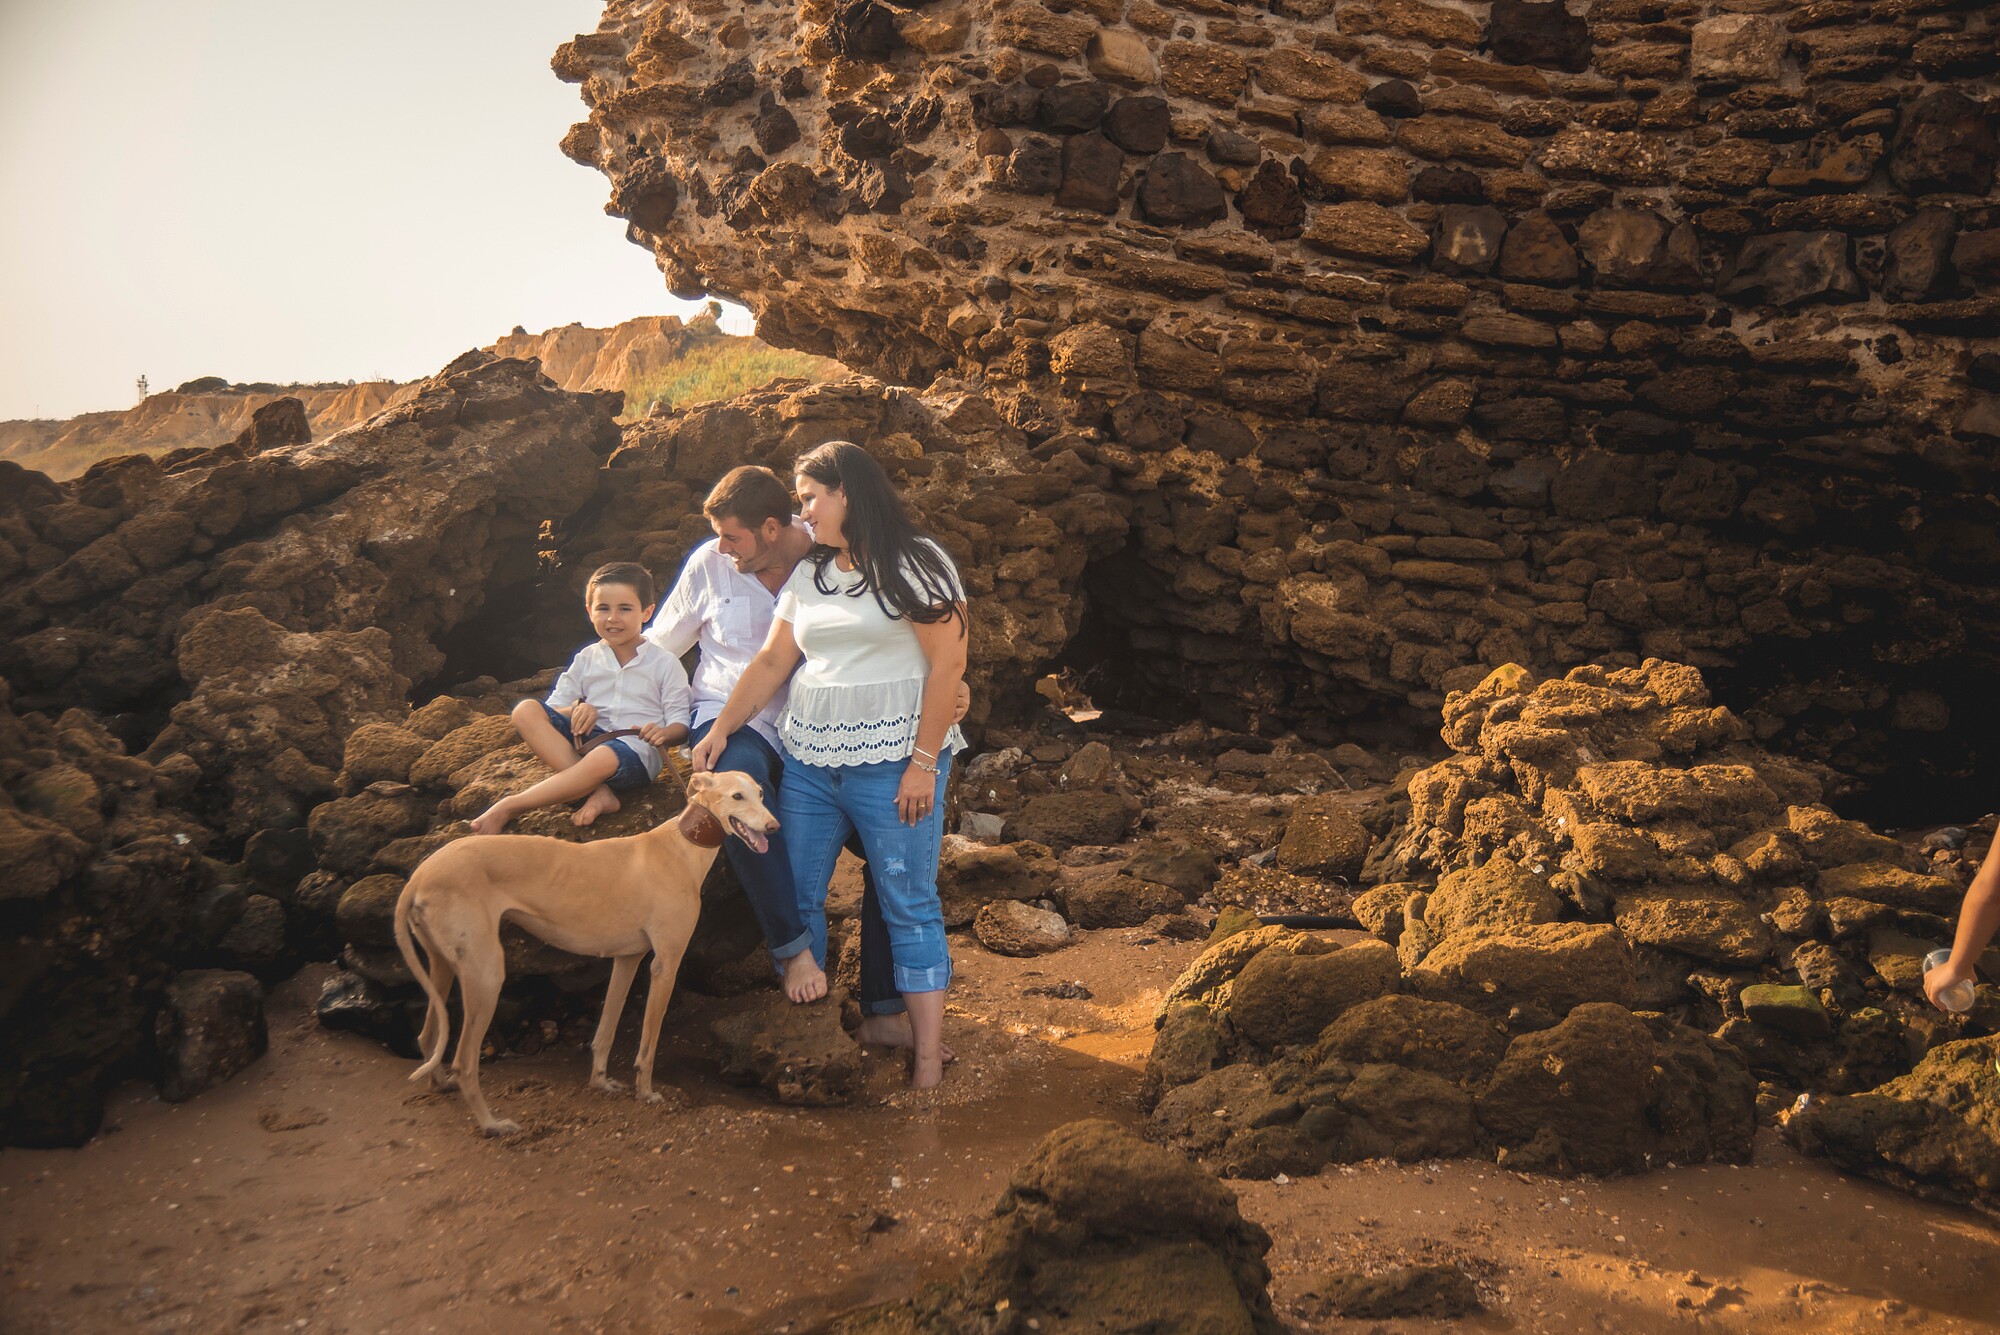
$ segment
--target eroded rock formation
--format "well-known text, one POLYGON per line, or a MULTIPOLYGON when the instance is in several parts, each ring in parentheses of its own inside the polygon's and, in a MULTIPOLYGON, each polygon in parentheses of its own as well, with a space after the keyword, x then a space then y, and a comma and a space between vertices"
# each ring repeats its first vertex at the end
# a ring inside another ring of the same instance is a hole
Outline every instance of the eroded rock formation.
POLYGON ((422 385, 409 401, 328 440, 252 452, 240 443, 163 461, 138 454, 104 462, 67 488, 17 470, 0 497, 0 565, 11 578, 0 603, 0 668, 26 709, 82 706, 124 716, 153 759, 184 772, 195 800, 228 835, 299 825, 312 804, 332 796, 345 736, 358 724, 403 708, 408 691, 444 668, 446 637, 509 587, 537 580, 542 526, 575 510, 591 493, 603 455, 616 445, 617 395, 566 395, 542 378, 533 364, 471 353, 422 385))
POLYGON ((1073 652, 1120 659, 1121 675, 1236 726, 1326 728, 1400 708, 1408 726, 1506 660, 1545 669, 1662 655, 1706 669, 1760 737, 1869 776, 1947 775, 1966 769, 1993 665, 1991 451, 1999 426, 1991 35, 1983 12, 1940 3, 1768 8, 1631 0, 1566 4, 1303 0, 1256 4, 829 1, 734 8, 697 0, 619 3, 554 61, 591 108, 564 148, 612 179, 611 204, 681 293, 725 293, 751 305, 763 335, 899 382, 979 392, 1039 451, 1108 470, 1132 517, 1125 547, 1084 576, 1093 632, 1073 652))
POLYGON ((1848 1163, 1962 1198, 1992 1200, 1993 1158, 1959 1120, 1990 1121, 1997 1105, 1973 1073, 1990 1055, 2000 993, 1986 984, 1968 1021, 1950 1021, 1923 1002, 1921 956, 1943 942, 1971 870, 1950 838, 1918 850, 1828 810, 1817 775, 1749 744, 1746 724, 1714 703, 1694 668, 1650 660, 1637 669, 1580 668, 1540 685, 1512 667, 1446 702, 1444 738, 1457 754, 1408 778, 1406 820, 1368 859, 1372 887, 1352 901, 1355 919, 1381 940, 1335 948, 1317 937, 1235 918, 1168 995, 1150 1065, 1159 1129, 1237 1174, 1302 1173, 1330 1160, 1497 1153, 1504 1163, 1600 1173, 1748 1154, 1761 1077, 1769 1116, 1806 1091, 1793 1136, 1848 1163))

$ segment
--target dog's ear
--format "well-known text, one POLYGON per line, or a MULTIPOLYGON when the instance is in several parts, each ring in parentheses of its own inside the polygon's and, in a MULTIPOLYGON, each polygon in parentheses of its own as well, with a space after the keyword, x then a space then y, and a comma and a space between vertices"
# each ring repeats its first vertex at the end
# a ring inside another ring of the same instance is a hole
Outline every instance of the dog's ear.
POLYGON ((715 776, 709 772, 700 772, 691 775, 686 786, 687 797, 691 800, 710 791, 715 786, 715 776))

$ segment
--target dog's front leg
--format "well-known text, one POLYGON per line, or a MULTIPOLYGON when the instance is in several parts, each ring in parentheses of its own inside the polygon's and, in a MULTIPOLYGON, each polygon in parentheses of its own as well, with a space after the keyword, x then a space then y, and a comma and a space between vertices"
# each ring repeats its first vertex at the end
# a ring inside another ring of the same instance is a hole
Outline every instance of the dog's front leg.
POLYGON ((608 1076, 608 1060, 615 1038, 615 1032, 643 953, 614 957, 601 1019, 592 1042, 592 1071, 589 1083, 591 1087, 610 1092, 621 1092, 626 1086, 608 1076))
POLYGON ((666 951, 656 942, 635 1073, 635 1086, 639 1100, 650 1103, 663 1102, 663 1096, 652 1089, 652 1077, 657 1041, 665 1010, 676 979, 686 941, 682 940, 666 951))

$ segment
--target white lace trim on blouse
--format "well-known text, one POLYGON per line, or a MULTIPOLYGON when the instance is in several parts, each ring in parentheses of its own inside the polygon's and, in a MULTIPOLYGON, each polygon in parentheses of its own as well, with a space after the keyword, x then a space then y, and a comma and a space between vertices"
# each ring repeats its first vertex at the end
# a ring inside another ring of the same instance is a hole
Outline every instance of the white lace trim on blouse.
MULTIPOLYGON (((922 701, 927 679, 917 679, 843 686, 814 686, 795 682, 779 730, 787 752, 793 757, 810 764, 832 767, 908 759, 912 754, 921 719, 922 701)), ((956 725, 951 726, 940 749, 947 752, 963 748, 966 741, 956 725)))

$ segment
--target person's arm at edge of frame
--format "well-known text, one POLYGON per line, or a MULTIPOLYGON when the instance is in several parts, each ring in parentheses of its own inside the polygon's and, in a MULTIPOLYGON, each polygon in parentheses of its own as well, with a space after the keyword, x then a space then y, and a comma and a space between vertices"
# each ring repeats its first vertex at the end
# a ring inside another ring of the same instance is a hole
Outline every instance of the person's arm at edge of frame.
POLYGON ((912 756, 902 778, 896 799, 899 816, 905 824, 915 824, 935 794, 935 771, 919 768, 923 761, 941 765, 940 747, 960 710, 960 690, 968 662, 969 626, 964 602, 955 603, 958 615, 928 624, 912 623, 912 628, 930 667, 923 698, 915 748, 925 754, 912 756))
POLYGON ((2000 929, 2000 833, 1996 833, 1994 840, 1962 903, 1951 956, 1945 963, 1927 974, 1923 981, 1927 996, 1935 1006, 1942 991, 1962 981, 1974 979, 1976 962, 2000 929))
POLYGON ((721 753, 730 735, 766 706, 790 677, 801 658, 790 620, 774 619, 766 641, 745 669, 704 739, 693 749, 692 762, 695 772, 710 771, 721 753))

